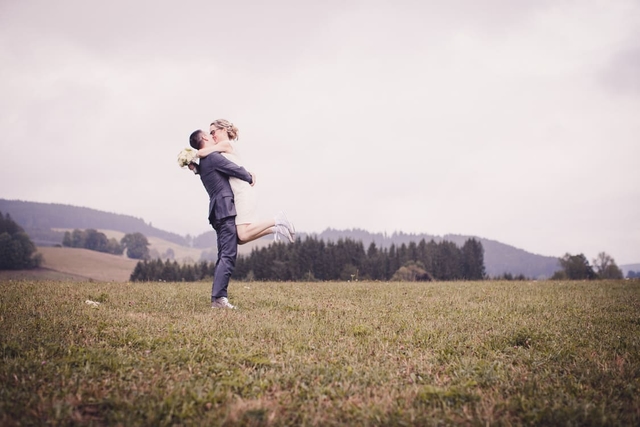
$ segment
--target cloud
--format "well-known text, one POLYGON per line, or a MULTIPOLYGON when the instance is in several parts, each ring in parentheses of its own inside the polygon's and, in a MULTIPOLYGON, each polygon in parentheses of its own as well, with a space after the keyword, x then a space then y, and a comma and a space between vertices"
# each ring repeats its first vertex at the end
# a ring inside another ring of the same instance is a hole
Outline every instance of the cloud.
MULTIPOLYGON (((638 45, 625 49, 620 50, 613 55, 610 62, 602 69, 601 78, 604 86, 620 96, 628 96, 636 98, 640 95, 640 42, 638 45)), ((640 40, 640 31, 637 39, 640 40)))
POLYGON ((249 169, 258 174, 261 215, 268 216, 285 207, 301 231, 356 227, 377 231, 464 233, 493 238, 544 254, 562 255, 566 251, 623 241, 611 254, 631 260, 638 240, 627 230, 640 229, 637 217, 615 212, 637 212, 640 196, 636 188, 638 147, 637 47, 640 5, 636 2, 475 2, 460 0, 440 4, 408 1, 396 2, 195 2, 142 4, 119 1, 92 5, 79 1, 61 1, 53 7, 30 1, 3 4, 0 20, 1 98, 0 196, 73 204, 135 215, 167 230, 195 234, 207 230, 205 192, 195 176, 176 167, 175 157, 194 129, 206 127, 214 118, 230 118, 242 131, 238 146, 249 169), (28 157, 29 174, 21 162, 6 161, 28 157))

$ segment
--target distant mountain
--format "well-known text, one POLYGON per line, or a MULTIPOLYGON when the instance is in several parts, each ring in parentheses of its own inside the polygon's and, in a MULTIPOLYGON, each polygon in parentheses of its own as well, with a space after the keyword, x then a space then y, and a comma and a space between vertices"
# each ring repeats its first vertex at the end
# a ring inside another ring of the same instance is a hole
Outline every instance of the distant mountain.
MULTIPOLYGON (((84 229, 89 228, 118 231, 125 233, 139 232, 148 237, 156 237, 180 245, 215 251, 215 234, 212 230, 195 237, 191 242, 185 237, 153 227, 142 219, 126 215, 111 213, 88 208, 59 204, 51 204, 13 200, 0 199, 0 211, 4 214, 9 213, 14 220, 24 228, 37 246, 53 246, 62 242, 63 233, 52 230, 57 228, 72 229, 84 229)), ((394 244, 398 246, 422 240, 439 242, 446 239, 460 246, 467 240, 473 237, 480 241, 484 249, 485 268, 488 275, 494 278, 508 272, 513 275, 523 275, 528 278, 541 279, 547 278, 560 269, 558 258, 533 254, 506 244, 484 238, 450 234, 442 236, 424 234, 392 233, 372 233, 362 229, 340 230, 329 228, 318 234, 297 233, 301 238, 312 236, 325 241, 336 241, 347 238, 362 242, 366 250, 373 241, 379 248, 387 248, 394 244)), ((268 245, 273 239, 265 238, 240 247, 239 253, 248 254, 253 249, 268 245)))
POLYGON ((36 245, 41 246, 51 246, 62 243, 64 233, 55 231, 54 229, 85 229, 89 228, 119 231, 126 233, 140 232, 148 237, 157 237, 184 246, 188 245, 186 238, 177 234, 155 228, 145 223, 142 219, 126 215, 111 213, 88 208, 61 204, 52 204, 13 200, 0 199, 0 212, 10 215, 14 221, 24 228, 36 245))

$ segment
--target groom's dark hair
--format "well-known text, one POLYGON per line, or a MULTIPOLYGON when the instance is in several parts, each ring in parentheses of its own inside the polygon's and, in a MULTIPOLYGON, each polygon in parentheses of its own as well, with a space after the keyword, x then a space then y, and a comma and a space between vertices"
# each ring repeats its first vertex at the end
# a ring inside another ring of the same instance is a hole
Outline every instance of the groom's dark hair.
POLYGON ((201 130, 196 130, 190 135, 189 142, 191 147, 197 150, 201 148, 200 146, 201 144, 201 134, 204 132, 201 130))

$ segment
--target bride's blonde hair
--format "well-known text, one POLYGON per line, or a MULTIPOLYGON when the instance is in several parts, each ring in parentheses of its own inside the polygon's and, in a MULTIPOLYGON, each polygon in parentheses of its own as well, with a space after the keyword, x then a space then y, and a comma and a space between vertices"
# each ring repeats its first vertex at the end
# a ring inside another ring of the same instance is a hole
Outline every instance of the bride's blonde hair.
POLYGON ((229 121, 225 119, 218 119, 211 123, 210 126, 214 126, 217 129, 223 129, 227 132, 229 139, 233 140, 237 140, 239 137, 239 132, 238 128, 229 121))

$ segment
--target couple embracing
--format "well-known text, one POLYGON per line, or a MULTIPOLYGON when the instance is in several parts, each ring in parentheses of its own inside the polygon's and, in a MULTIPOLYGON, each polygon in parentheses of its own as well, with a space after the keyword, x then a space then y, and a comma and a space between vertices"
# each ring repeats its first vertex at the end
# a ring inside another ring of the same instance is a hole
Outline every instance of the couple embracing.
POLYGON ((243 167, 232 143, 238 139, 239 130, 232 123, 224 119, 220 119, 211 123, 209 133, 202 130, 196 130, 190 135, 189 144, 198 151, 196 156, 200 159, 199 164, 193 162, 189 163, 189 168, 199 175, 210 198, 209 209, 209 221, 216 232, 218 253, 214 273, 211 298, 213 308, 236 308, 229 303, 227 289, 230 278, 234 270, 237 256, 237 246, 273 233, 275 240, 285 239, 291 242, 295 241, 295 228, 282 211, 272 219, 258 221, 255 216, 256 198, 254 193, 255 177, 243 167))

